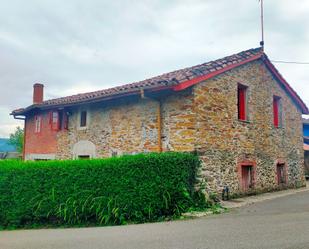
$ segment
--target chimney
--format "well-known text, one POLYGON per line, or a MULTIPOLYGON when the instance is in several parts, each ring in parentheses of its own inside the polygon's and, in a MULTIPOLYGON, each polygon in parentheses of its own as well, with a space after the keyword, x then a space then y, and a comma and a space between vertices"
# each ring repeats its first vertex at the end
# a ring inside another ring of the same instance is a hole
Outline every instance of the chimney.
POLYGON ((43 98, 44 90, 43 92, 44 85, 39 83, 37 83, 33 85, 33 104, 39 104, 43 102, 43 98))

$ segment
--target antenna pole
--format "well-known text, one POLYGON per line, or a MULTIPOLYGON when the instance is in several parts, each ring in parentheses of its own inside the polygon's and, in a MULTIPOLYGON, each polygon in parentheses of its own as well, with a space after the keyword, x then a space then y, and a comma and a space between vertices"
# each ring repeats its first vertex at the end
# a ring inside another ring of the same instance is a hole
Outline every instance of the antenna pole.
POLYGON ((264 13, 263 0, 260 0, 261 6, 261 31, 262 39, 260 43, 261 46, 264 50, 264 13))

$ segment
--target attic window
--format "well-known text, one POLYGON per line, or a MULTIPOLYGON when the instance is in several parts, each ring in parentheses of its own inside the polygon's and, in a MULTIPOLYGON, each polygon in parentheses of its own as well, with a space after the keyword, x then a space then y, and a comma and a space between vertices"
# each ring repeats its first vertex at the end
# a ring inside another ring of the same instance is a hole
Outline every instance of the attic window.
POLYGON ((247 91, 248 87, 240 84, 238 86, 238 119, 244 121, 248 120, 247 119, 247 91))

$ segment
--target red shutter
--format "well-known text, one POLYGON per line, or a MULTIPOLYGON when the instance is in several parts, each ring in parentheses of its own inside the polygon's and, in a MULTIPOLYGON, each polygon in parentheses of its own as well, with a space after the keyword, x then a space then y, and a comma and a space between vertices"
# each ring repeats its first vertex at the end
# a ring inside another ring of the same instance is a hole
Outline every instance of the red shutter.
POLYGON ((279 99, 275 97, 273 99, 273 111, 274 125, 275 127, 279 127, 279 99))
POLYGON ((52 113, 54 112, 50 111, 49 114, 49 123, 51 126, 52 122, 52 113))
POLYGON ((239 87, 238 90, 238 118, 241 120, 246 120, 246 88, 242 87, 239 87))

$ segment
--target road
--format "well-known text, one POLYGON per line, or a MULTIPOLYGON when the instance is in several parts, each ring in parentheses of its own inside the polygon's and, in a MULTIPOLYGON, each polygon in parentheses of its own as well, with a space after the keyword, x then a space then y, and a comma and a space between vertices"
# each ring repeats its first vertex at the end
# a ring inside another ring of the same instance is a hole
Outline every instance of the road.
POLYGON ((262 248, 298 249, 309 248, 309 191, 258 203, 231 211, 225 214, 196 219, 159 223, 113 227, 70 229, 53 229, 8 231, 0 232, 0 249, 7 249, 117 249, 180 249, 235 248, 239 249, 262 248))

